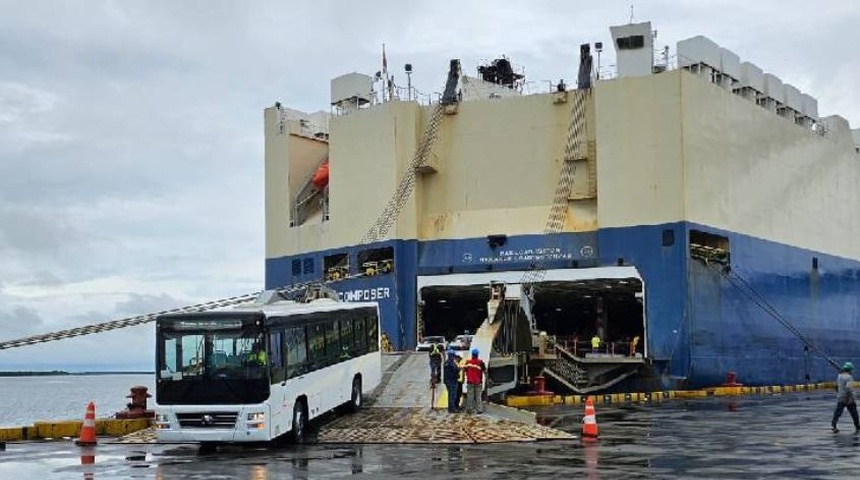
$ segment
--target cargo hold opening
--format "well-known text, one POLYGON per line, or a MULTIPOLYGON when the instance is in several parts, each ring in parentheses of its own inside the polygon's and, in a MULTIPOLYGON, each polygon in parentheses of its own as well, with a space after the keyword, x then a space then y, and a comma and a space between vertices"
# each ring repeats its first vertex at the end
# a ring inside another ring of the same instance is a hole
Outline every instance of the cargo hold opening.
POLYGON ((572 350, 575 344, 576 351, 584 353, 591 351, 591 338, 597 333, 601 339, 601 353, 627 355, 644 352, 645 336, 644 307, 642 301, 642 281, 637 278, 598 278, 589 280, 544 282, 535 287, 533 311, 537 329, 557 337, 563 343, 567 343, 572 350), (630 352, 635 337, 639 337, 634 352, 630 352))
POLYGON ((423 322, 423 336, 442 335, 449 341, 453 340, 456 336, 468 333, 473 335, 487 317, 487 304, 489 300, 489 287, 485 285, 459 285, 457 286, 439 286, 425 287, 420 290, 420 297, 422 301, 421 309, 423 322))

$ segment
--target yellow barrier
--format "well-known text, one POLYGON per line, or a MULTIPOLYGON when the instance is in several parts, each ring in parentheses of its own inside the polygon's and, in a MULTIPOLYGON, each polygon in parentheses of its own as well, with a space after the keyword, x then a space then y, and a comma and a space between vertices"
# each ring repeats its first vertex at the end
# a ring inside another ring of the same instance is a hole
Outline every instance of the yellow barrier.
MULTIPOLYGON (((63 421, 35 422, 33 426, 12 427, 0 428, 0 441, 7 442, 34 440, 46 440, 68 438, 75 438, 79 436, 82 424, 80 420, 73 421, 63 421)), ((124 420, 116 419, 96 419, 96 434, 102 436, 117 437, 148 428, 151 424, 151 420, 145 418, 124 420)))
MULTIPOLYGON (((594 404, 639 403, 655 402, 672 399, 688 399, 705 398, 709 396, 773 395, 782 393, 811 391, 835 388, 835 382, 825 382, 821 383, 782 386, 721 386, 698 390, 664 391, 637 393, 619 393, 591 395, 594 404)), ((577 405, 584 404, 586 398, 590 395, 510 395, 505 398, 505 405, 512 407, 533 407, 559 405, 577 405)), ((856 386, 860 382, 855 382, 856 386)))

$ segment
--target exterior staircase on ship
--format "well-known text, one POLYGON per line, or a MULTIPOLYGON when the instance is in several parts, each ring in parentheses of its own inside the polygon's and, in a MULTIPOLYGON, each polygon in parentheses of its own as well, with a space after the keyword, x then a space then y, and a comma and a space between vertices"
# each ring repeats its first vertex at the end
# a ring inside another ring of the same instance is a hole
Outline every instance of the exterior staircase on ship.
POLYGON ((532 356, 532 360, 541 361, 543 365, 541 373, 544 377, 549 378, 578 394, 585 394, 604 391, 612 387, 626 379, 637 374, 644 363, 644 358, 640 356, 627 356, 620 354, 583 352, 572 350, 554 338, 546 337, 546 343, 542 342, 538 353, 532 356))

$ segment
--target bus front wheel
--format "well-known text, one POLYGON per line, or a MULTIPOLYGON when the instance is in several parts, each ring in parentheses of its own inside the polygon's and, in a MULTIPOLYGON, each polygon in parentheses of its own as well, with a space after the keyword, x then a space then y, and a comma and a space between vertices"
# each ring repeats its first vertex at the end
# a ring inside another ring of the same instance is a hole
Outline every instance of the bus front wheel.
POLYGON ((351 393, 350 409, 352 412, 356 412, 361 409, 363 404, 362 389, 362 383, 360 377, 357 376, 353 379, 351 393))
POLYGON ((305 405, 303 400, 298 400, 294 406, 292 425, 292 436, 294 443, 301 444, 305 442, 306 431, 307 427, 307 417, 305 405))

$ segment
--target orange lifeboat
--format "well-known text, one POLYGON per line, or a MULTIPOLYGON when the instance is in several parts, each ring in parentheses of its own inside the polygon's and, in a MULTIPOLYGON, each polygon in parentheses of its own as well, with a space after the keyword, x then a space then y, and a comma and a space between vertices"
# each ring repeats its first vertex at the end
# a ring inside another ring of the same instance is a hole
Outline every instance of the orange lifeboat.
POLYGON ((321 190, 325 188, 328 184, 329 180, 329 163, 325 163, 319 167, 317 171, 312 178, 312 182, 317 188, 321 190))

